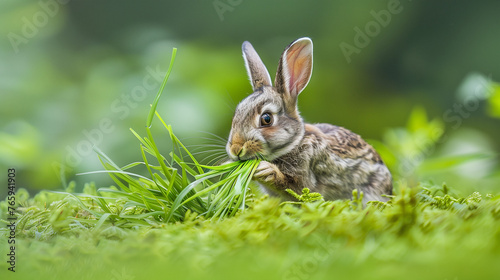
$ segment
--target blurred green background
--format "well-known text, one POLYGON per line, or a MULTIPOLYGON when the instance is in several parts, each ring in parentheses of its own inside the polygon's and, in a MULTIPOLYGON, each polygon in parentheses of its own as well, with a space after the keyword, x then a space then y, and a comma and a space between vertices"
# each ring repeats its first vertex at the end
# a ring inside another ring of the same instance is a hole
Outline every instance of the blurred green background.
MULTIPOLYGON (((226 137, 229 131, 233 110, 238 101, 251 92, 241 56, 241 43, 246 40, 252 43, 274 77, 279 57, 285 46, 293 40, 303 36, 311 37, 314 43, 314 71, 309 85, 299 98, 299 108, 307 122, 327 122, 345 127, 361 135, 375 145, 393 172, 396 180, 446 182, 459 190, 500 191, 497 157, 500 146, 500 92, 495 80, 500 81, 500 43, 498 14, 500 2, 496 1, 313 1, 251 1, 247 0, 187 1, 128 1, 8 0, 0 2, 0 180, 5 183, 8 167, 16 167, 18 184, 33 193, 41 189, 60 189, 64 184, 61 180, 76 180, 80 188, 83 182, 94 181, 102 187, 112 183, 107 175, 74 176, 78 173, 102 169, 91 147, 92 142, 121 165, 140 160, 139 144, 128 128, 143 132, 147 113, 167 68, 173 46, 179 48, 174 69, 158 109, 179 136, 191 145, 207 143, 205 131, 226 137)), ((168 141, 166 132, 156 125, 156 138, 168 141)))

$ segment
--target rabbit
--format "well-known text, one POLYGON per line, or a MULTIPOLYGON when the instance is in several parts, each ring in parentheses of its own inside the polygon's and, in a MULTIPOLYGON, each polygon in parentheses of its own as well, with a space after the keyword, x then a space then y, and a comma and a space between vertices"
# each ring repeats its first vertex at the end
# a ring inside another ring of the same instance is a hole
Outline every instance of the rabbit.
POLYGON ((254 92, 241 101, 236 107, 226 148, 227 153, 231 161, 245 160, 257 158, 262 159, 252 177, 262 186, 265 193, 288 200, 294 199, 285 189, 290 189, 300 194, 303 188, 309 188, 311 192, 319 192, 325 200, 350 199, 354 189, 364 192, 363 203, 373 200, 387 201, 387 197, 381 195, 392 195, 392 178, 390 172, 377 152, 358 135, 344 128, 326 123, 314 124, 304 123, 297 108, 298 95, 302 92, 310 80, 313 64, 313 44, 310 38, 305 37, 296 40, 286 47, 279 61, 274 87, 267 69, 251 44, 246 41, 241 45, 246 69, 254 92))

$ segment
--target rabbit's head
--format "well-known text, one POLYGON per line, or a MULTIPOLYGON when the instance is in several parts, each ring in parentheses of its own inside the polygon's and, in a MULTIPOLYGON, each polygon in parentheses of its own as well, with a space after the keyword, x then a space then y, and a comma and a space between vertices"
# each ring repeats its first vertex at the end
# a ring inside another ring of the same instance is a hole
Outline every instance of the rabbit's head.
POLYGON ((312 62, 313 50, 312 41, 308 38, 301 38, 291 43, 285 50, 280 58, 274 86, 272 86, 270 75, 257 53, 249 42, 244 42, 242 46, 243 56, 252 87, 254 92, 239 103, 233 117, 231 130, 226 148, 228 154, 232 160, 244 160, 254 158, 263 158, 270 161, 288 153, 300 143, 304 135, 304 124, 297 109, 297 97, 309 82, 312 72, 312 62))

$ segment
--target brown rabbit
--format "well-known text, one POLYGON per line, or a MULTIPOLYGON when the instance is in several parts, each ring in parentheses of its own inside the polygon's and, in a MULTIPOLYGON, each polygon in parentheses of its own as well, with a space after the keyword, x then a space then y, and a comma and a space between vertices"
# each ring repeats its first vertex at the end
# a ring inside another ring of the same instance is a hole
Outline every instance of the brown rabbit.
POLYGON ((309 82, 312 72, 313 45, 309 38, 301 38, 291 43, 285 50, 280 58, 274 88, 267 69, 250 43, 244 41, 242 48, 245 64, 254 92, 238 104, 232 122, 231 130, 226 148, 229 157, 233 160, 245 160, 253 158, 262 158, 254 177, 264 188, 267 193, 280 196, 286 199, 293 199, 285 190, 289 188, 299 194, 303 188, 308 188, 313 192, 319 192, 327 200, 351 198, 354 188, 364 192, 364 202, 372 200, 386 200, 382 195, 392 193, 392 183, 391 174, 376 151, 358 135, 344 128, 328 124, 310 124, 304 123, 297 108, 297 98, 309 82))

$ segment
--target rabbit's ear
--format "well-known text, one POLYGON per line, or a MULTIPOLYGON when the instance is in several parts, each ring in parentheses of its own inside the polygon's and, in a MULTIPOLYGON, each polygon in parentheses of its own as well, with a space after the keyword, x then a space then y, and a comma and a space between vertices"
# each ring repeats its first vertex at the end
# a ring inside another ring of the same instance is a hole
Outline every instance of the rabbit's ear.
POLYGON ((310 38, 305 37, 296 40, 289 45, 285 50, 282 55, 279 63, 275 81, 275 86, 280 94, 284 94, 284 99, 287 106, 292 106, 295 108, 298 94, 305 88, 309 81, 312 73, 313 55, 313 45, 310 38))
POLYGON ((265 66, 255 50, 251 44, 246 40, 242 45, 243 58, 245 62, 245 66, 254 91, 259 88, 263 86, 271 86, 272 84, 270 76, 265 66))

